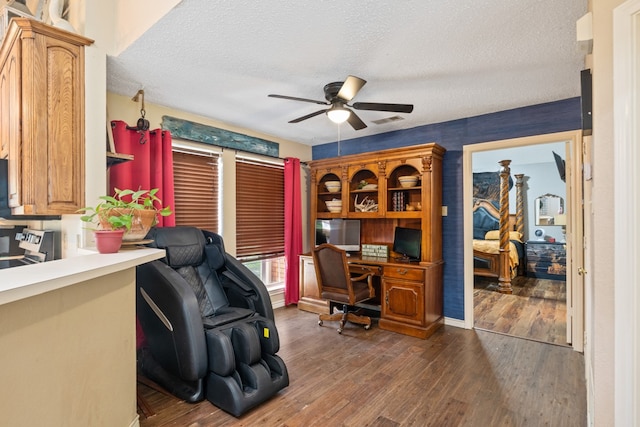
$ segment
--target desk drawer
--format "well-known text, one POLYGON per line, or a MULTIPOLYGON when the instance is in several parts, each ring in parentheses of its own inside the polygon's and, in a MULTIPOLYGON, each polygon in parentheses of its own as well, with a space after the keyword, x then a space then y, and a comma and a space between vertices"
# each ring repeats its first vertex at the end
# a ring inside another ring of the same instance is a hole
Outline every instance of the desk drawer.
POLYGON ((425 273, 424 269, 411 268, 407 267, 395 266, 384 266, 384 277, 397 278, 407 280, 424 282, 425 273))

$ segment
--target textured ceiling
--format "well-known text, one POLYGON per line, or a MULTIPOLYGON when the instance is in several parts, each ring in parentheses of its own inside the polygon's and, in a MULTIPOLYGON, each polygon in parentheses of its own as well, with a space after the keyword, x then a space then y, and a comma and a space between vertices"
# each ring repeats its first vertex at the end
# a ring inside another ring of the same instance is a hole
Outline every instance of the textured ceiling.
POLYGON ((485 0, 465 1, 419 0, 334 0, 322 1, 184 0, 116 57, 108 58, 108 90, 117 94, 133 96, 139 88, 145 88, 145 101, 192 113, 275 137, 312 145, 353 138, 579 96, 580 92, 579 72, 584 66, 584 53, 576 41, 575 23, 586 11, 587 0, 485 0), (293 125, 286 122, 323 108, 314 104, 266 97, 271 93, 324 100, 323 87, 326 83, 343 80, 351 73, 368 81, 353 101, 415 104, 411 115, 358 110, 359 116, 369 127, 355 132, 348 124, 335 125, 323 114, 293 125), (403 119, 378 125, 372 121, 400 115, 403 119))

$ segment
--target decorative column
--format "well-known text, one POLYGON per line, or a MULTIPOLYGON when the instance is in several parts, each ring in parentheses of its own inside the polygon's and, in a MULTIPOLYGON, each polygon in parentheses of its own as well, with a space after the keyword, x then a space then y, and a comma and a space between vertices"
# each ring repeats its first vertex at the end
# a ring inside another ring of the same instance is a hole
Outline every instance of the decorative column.
POLYGON ((511 160, 503 160, 499 162, 502 167, 500 174, 500 228, 499 232, 500 242, 499 255, 500 263, 498 282, 498 291, 501 293, 512 294, 510 265, 509 258, 509 185, 510 167, 511 160))
POLYGON ((524 174, 515 174, 516 182, 516 227, 515 231, 519 232, 524 239, 524 207, 523 192, 524 174))

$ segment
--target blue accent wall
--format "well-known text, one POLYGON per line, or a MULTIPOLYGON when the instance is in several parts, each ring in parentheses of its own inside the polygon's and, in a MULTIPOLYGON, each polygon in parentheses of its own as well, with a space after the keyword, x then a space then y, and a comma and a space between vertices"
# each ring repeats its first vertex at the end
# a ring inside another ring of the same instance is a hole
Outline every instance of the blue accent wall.
MULTIPOLYGON (((448 216, 443 218, 444 298, 444 313, 446 317, 464 320, 464 267, 463 204, 462 147, 471 144, 537 135, 581 129, 581 114, 580 97, 564 100, 451 121, 369 136, 341 141, 340 146, 342 155, 354 154, 399 147, 417 145, 423 143, 435 142, 447 149, 443 161, 443 205, 448 206, 448 216)), ((338 142, 334 142, 312 147, 313 160, 337 157, 338 142)))

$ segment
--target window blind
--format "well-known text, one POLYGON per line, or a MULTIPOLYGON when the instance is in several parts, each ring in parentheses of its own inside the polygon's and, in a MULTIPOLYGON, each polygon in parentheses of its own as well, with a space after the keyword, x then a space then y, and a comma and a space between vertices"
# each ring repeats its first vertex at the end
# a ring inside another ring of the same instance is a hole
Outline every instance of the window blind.
POLYGON ((284 251, 284 175, 283 166, 246 159, 237 158, 236 163, 236 255, 240 258, 248 259, 252 258, 259 259, 282 255, 284 251))
POLYGON ((219 156, 215 154, 203 154, 174 151, 173 156, 174 167, 175 205, 174 209, 176 220, 176 225, 188 225, 211 231, 218 232, 219 196, 219 156))

